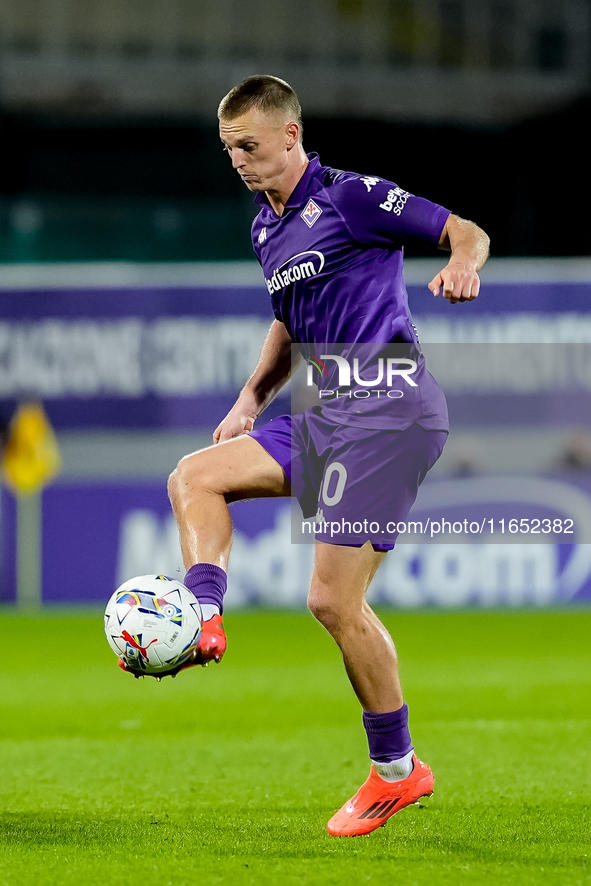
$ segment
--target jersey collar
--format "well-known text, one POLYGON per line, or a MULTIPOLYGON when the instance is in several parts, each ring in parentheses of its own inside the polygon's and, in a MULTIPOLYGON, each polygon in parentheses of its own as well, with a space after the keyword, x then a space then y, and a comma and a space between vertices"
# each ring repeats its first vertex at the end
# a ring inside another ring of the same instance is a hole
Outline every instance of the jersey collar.
MULTIPOLYGON (((308 156, 309 162, 303 174, 287 202, 284 209, 290 209, 297 208, 304 204, 309 196, 319 191, 322 187, 321 183, 314 180, 321 168, 319 157, 317 153, 311 153, 306 155, 308 156)), ((270 205, 265 192, 258 192, 254 198, 254 202, 260 205, 270 205)))

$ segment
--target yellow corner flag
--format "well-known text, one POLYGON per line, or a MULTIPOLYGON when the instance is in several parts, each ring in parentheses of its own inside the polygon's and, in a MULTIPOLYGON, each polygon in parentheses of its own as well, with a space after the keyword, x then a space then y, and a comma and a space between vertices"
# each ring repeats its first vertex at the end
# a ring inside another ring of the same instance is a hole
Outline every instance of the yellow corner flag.
POLYGON ((18 495, 31 495, 43 489, 59 472, 61 465, 61 459, 55 435, 45 411, 40 403, 26 403, 19 406, 11 421, 8 433, 8 437, 2 460, 2 470, 8 486, 18 495))

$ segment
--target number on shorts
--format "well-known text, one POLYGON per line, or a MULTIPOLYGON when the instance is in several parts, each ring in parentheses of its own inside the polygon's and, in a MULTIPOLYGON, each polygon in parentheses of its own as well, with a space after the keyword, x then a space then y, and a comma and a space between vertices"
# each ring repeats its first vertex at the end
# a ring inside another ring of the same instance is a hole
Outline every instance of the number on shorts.
POLYGON ((334 462, 326 467, 323 483, 321 496, 324 503, 328 506, 332 506, 337 504, 341 501, 344 491, 347 479, 347 472, 345 466, 338 462, 334 462), (332 495, 327 494, 333 474, 338 474, 338 478, 336 483, 336 487, 332 495))

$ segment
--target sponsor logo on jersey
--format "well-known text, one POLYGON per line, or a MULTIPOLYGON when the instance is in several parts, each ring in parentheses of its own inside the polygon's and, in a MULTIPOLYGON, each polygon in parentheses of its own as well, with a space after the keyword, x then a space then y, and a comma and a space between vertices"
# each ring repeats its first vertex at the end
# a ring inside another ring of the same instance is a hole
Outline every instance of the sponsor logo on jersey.
POLYGON ((310 229, 322 213, 322 209, 311 199, 310 199, 301 214, 301 216, 310 229))
POLYGON ((272 294, 295 282, 318 275, 324 266, 325 260, 324 255, 317 251, 305 251, 290 258, 274 271, 270 278, 264 278, 269 292, 272 294))
POLYGON ((261 244, 266 240, 267 236, 267 231, 266 227, 263 227, 260 233, 259 232, 258 241, 259 245, 263 245, 261 244))
POLYGON ((392 212, 396 215, 400 215, 410 195, 409 193, 398 187, 388 190, 387 198, 384 202, 379 204, 382 209, 389 212, 392 212))
POLYGON ((360 181, 364 183, 367 188, 368 192, 371 192, 372 187, 379 183, 380 179, 376 177, 368 176, 361 176, 360 181))

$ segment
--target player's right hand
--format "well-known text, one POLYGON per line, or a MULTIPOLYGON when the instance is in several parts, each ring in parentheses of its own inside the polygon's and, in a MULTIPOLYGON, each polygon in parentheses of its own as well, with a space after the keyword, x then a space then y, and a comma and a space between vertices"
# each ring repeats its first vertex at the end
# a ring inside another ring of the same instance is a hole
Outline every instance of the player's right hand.
POLYGON ((248 433, 253 430, 255 418, 242 410, 236 410, 233 408, 222 421, 215 430, 213 436, 213 443, 217 444, 248 433))

